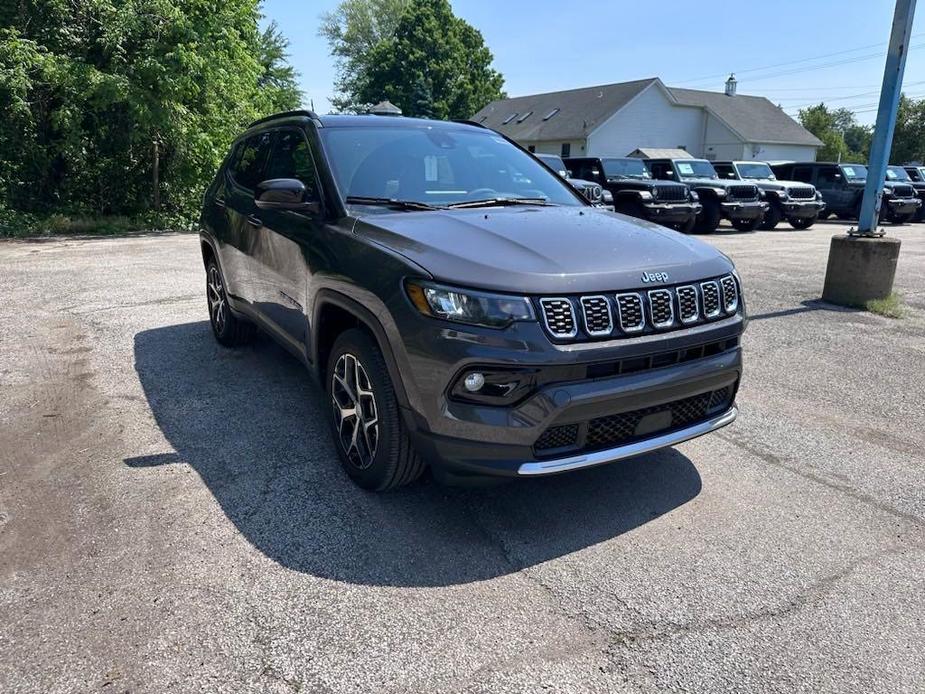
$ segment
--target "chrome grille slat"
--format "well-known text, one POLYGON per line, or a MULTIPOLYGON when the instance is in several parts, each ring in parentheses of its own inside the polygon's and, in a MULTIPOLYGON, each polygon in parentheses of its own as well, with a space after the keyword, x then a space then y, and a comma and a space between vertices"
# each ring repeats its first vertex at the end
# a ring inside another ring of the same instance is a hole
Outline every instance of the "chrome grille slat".
POLYGON ((728 187, 728 194, 731 199, 740 200, 754 200, 758 198, 758 188, 754 185, 732 185, 728 187))
POLYGON ((648 298, 650 319, 653 327, 660 328, 667 328, 674 324, 674 310, 672 294, 668 289, 655 289, 647 292, 648 298))
POLYGON ((813 187, 805 186, 795 186, 788 189, 788 194, 791 198, 798 199, 815 199, 815 190, 813 187))
POLYGON ((642 331, 645 327, 645 319, 642 298, 638 293, 626 293, 616 295, 617 308, 619 325, 622 331, 628 333, 633 333, 642 331))
POLYGON ((718 285, 716 281, 701 282, 701 291, 703 299, 703 304, 704 316, 709 319, 719 316, 722 312, 719 289, 718 285))
POLYGON ((678 299, 679 318, 682 324, 687 324, 695 322, 700 318, 697 290, 693 285, 678 286, 675 291, 678 299))
POLYGON ((722 291, 722 300, 723 308, 726 313, 732 313, 738 308, 738 294, 736 284, 734 279, 731 275, 727 275, 720 280, 722 291))
POLYGON ((544 322, 548 331, 554 336, 560 338, 571 338, 577 336, 577 324, 573 304, 567 297, 549 297, 540 299, 544 322))
POLYGON ((601 295, 593 295, 589 296, 581 296, 580 301, 586 330, 589 335, 596 337, 608 335, 612 332, 613 323, 610 303, 606 297, 601 295))

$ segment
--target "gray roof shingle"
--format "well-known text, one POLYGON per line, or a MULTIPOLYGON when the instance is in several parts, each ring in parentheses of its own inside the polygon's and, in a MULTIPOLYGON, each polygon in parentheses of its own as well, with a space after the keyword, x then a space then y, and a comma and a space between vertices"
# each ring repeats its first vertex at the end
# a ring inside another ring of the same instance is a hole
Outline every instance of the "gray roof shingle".
POLYGON ((822 146, 822 142, 777 106, 764 97, 738 94, 730 97, 724 93, 668 87, 669 91, 681 105, 707 108, 749 142, 807 145, 822 146))
POLYGON ((534 141, 582 139, 644 89, 654 82, 656 77, 642 80, 510 98, 492 102, 475 114, 472 119, 513 139, 534 141), (560 111, 547 120, 542 120, 557 107, 560 111), (516 112, 517 117, 504 124, 505 120, 516 112), (523 122, 518 122, 527 112, 532 112, 523 122))
MULTIPOLYGON (((538 141, 584 139, 602 123, 653 83, 659 82, 658 78, 647 79, 510 98, 491 102, 473 116, 473 120, 519 141, 538 141), (544 120, 554 109, 559 109, 555 115, 544 120)), ((665 87, 680 105, 706 108, 749 142, 822 146, 822 142, 765 97, 743 95, 727 96, 723 93, 697 90, 665 87)))

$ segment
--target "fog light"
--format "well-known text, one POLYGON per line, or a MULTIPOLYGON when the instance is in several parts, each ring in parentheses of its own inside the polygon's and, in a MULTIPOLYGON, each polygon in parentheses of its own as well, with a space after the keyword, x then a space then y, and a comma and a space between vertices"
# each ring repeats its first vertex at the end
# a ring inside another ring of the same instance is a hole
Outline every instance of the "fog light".
POLYGON ((479 372, 472 372, 467 375, 464 380, 464 386, 467 391, 475 393, 482 389, 485 383, 485 378, 483 374, 479 372))

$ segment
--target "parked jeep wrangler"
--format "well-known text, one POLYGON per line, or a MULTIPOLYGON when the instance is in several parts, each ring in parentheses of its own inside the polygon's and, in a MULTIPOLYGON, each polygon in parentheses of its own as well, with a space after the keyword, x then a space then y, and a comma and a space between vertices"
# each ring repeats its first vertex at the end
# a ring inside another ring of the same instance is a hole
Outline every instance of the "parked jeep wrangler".
POLYGON ((761 230, 773 230, 782 219, 786 219, 794 229, 806 229, 812 226, 825 206, 820 193, 811 185, 794 181, 778 180, 768 164, 764 162, 752 161, 713 161, 713 167, 721 177, 730 180, 744 180, 754 182, 765 194, 769 207, 760 226, 761 230))
POLYGON ((573 178, 564 161, 559 155, 539 153, 533 155, 565 179, 593 205, 613 210, 613 198, 610 192, 601 185, 595 182, 578 178, 573 178))
POLYGON ((922 203, 913 216, 914 221, 922 221, 925 217, 925 179, 922 175, 922 171, 921 167, 907 167, 890 165, 887 169, 886 174, 887 180, 893 182, 900 182, 908 184, 912 186, 916 195, 922 203))
POLYGON ((577 177, 598 183, 606 188, 613 196, 614 208, 617 212, 657 223, 687 233, 691 232, 701 208, 696 193, 692 193, 686 185, 653 180, 643 160, 623 157, 570 157, 565 160, 566 165, 577 177))
POLYGON ((723 181, 708 160, 690 158, 686 159, 656 159, 646 160, 652 174, 655 178, 685 183, 698 194, 702 209, 697 218, 695 229, 703 234, 715 231, 723 217, 728 219, 735 228, 741 231, 753 231, 761 223, 768 206, 762 199, 762 193, 755 184, 723 181))
POLYGON ((746 320, 742 286, 730 259, 707 244, 596 208, 553 172, 505 137, 475 124, 372 115, 321 116, 299 110, 257 121, 237 139, 204 196, 200 236, 211 330, 221 346, 241 345, 260 327, 305 364, 323 385, 334 446, 346 473, 362 488, 384 490, 411 482, 429 465, 437 478, 455 483, 473 477, 546 475, 606 463, 672 445, 723 427, 736 418, 735 398, 742 371, 740 339, 746 320))
MULTIPOLYGON (((840 219, 847 220, 858 219, 867 175, 867 167, 861 164, 821 162, 799 162, 772 165, 772 169, 778 177, 813 184, 822 195, 827 207, 819 215, 820 220, 826 218, 833 213, 840 219)), ((881 219, 900 225, 912 219, 922 204, 910 183, 885 181, 881 204, 881 219)))

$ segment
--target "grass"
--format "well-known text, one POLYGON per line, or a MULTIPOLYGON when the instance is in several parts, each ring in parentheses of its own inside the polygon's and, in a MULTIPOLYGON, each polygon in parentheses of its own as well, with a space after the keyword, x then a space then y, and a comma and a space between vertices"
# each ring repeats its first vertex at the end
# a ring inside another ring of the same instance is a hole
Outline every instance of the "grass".
POLYGON ((904 317, 906 312, 901 293, 893 292, 887 298, 868 301, 863 307, 868 311, 885 317, 897 319, 904 317))
POLYGON ((185 230, 191 228, 190 223, 179 219, 152 216, 136 217, 113 215, 94 216, 79 214, 63 214, 59 213, 44 215, 14 212, 0 208, 0 238, 23 238, 76 235, 113 236, 123 235, 134 232, 168 230, 185 230))

